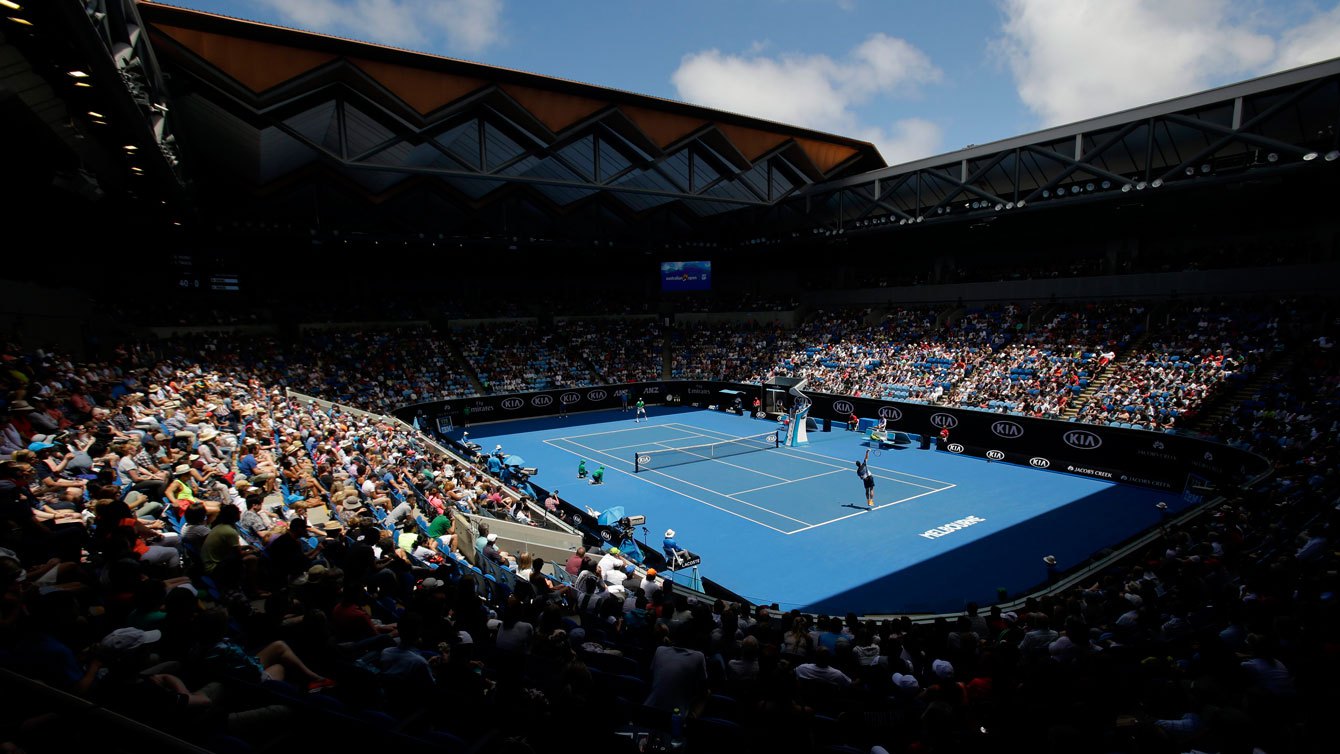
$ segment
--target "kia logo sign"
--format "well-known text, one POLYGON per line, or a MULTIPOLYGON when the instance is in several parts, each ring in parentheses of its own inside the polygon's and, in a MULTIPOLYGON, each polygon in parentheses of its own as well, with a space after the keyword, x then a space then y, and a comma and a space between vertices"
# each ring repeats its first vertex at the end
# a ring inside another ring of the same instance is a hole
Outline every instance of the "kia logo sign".
POLYGON ((1023 436, 1024 432, 1024 428, 1018 423, 1011 421, 1001 420, 993 423, 991 427, 992 432, 996 435, 1003 438, 1012 439, 1023 436))
POLYGON ((901 421, 903 415, 901 410, 892 406, 883 406, 878 410, 878 415, 882 418, 894 421, 901 421))
POLYGON ((1050 462, 1048 459, 1041 457, 1034 457, 1029 460, 1029 464, 1034 467, 1045 469, 1050 467, 1050 462))
POLYGON ((648 455, 640 455, 637 459, 638 463, 642 464, 646 464, 651 462, 652 458, 648 455))
POLYGON ((590 401, 596 402, 605 400, 608 396, 608 393, 604 390, 597 389, 589 392, 586 397, 590 401))
POLYGON ((832 410, 839 414, 847 414, 854 413, 854 407, 851 402, 844 400, 837 400, 832 405, 832 410))
POLYGON ((543 407, 551 405, 553 401, 553 397, 549 395, 536 395, 531 400, 531 404, 536 407, 543 407))
POLYGON ((988 459, 995 460, 1002 460, 1005 458, 1005 454, 1001 451, 997 450, 988 450, 985 455, 988 459))
POLYGON ((1087 450, 1096 449, 1102 445, 1102 438, 1092 432, 1085 430, 1072 430, 1067 432, 1063 435, 1063 439, 1066 444, 1074 448, 1087 450))
POLYGON ((524 404, 524 400, 516 397, 510 397, 502 400, 500 405, 507 410, 515 410, 521 408, 524 404))
POLYGON ((930 418, 930 423, 937 428, 945 429, 947 428, 951 429, 957 426, 959 422, 955 416, 944 413, 935 413, 930 418))
POLYGON ((950 452, 957 453, 962 453, 965 449, 963 445, 956 443, 952 443, 947 446, 947 448, 950 452))
POLYGON ((581 395, 575 392, 569 392, 563 394, 560 398, 560 402, 565 405, 569 405, 581 401, 581 395))

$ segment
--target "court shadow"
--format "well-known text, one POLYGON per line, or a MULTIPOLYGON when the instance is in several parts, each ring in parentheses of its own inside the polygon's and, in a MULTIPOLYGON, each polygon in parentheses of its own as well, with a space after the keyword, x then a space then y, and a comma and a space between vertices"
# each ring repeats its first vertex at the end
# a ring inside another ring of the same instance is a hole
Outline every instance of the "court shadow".
MULTIPOLYGON (((945 548, 916 563, 886 574, 874 574, 863 583, 808 604, 803 609, 821 613, 840 614, 849 611, 870 614, 889 614, 955 611, 971 600, 987 606, 995 601, 997 587, 1013 594, 1046 581, 1047 572, 1040 558, 1051 553, 1070 568, 1082 563, 1098 553, 1155 526, 1161 521, 1152 499, 1160 496, 1116 485, 982 537, 956 542, 957 534, 934 540, 945 548)), ((1180 497, 1166 496, 1175 512, 1189 506, 1180 497)), ((991 519, 990 500, 983 500, 978 512, 991 519)), ((815 569, 815 578, 825 578, 823 569, 815 569)))

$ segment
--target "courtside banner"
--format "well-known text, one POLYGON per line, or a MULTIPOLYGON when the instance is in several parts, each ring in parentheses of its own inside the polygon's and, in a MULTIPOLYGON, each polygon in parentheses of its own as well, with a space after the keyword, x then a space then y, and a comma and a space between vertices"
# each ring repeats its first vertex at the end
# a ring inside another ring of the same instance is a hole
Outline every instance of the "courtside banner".
POLYGON ((1257 455, 1205 439, 1165 433, 1067 422, 968 409, 815 393, 813 415, 844 422, 853 411, 858 417, 885 418, 890 429, 917 435, 939 436, 943 430, 949 430, 945 451, 1060 472, 1173 491, 1182 492, 1189 472, 1221 483, 1251 478, 1268 470, 1268 463, 1257 455))
MULTIPOLYGON (((812 399, 811 419, 834 419, 834 426, 844 426, 849 416, 886 419, 890 429, 916 435, 949 433, 944 451, 1047 470, 1172 491, 1182 491, 1189 473, 1223 484, 1248 479, 1269 470, 1268 462, 1259 456, 1209 440, 1180 435, 1035 418, 968 409, 809 392, 812 399)), ((450 415, 455 425, 551 416, 569 412, 615 409, 642 399, 649 405, 718 405, 723 402, 722 389, 742 391, 745 405, 764 393, 760 385, 713 381, 665 381, 560 389, 510 395, 494 395, 417 404, 396 410, 394 414, 408 423, 421 413, 432 422, 450 415)))

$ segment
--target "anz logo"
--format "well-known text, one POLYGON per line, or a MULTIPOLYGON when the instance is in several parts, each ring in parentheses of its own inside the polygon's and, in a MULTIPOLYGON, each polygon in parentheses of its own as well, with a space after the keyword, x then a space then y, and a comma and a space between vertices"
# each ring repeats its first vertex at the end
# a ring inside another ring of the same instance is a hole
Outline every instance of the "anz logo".
POLYGON ((963 445, 956 443, 952 443, 947 446, 947 450, 953 453, 963 453, 965 449, 963 445))
POLYGON ((515 397, 510 397, 502 400, 500 405, 507 410, 515 410, 521 408, 525 403, 523 399, 515 397))
POLYGON ((997 450, 988 450, 985 455, 988 459, 997 461, 1005 459, 1005 454, 1001 451, 997 450))
POLYGON ((588 392, 587 397, 588 401, 604 401, 608 396, 607 391, 599 389, 588 392))
POLYGON ((537 395, 531 399, 531 404, 536 407, 543 407, 551 405, 553 402, 553 397, 549 395, 537 395))
POLYGON ((1088 450, 1099 448, 1102 444, 1102 438, 1095 433, 1084 430, 1072 430, 1067 432, 1063 435, 1063 439, 1066 444, 1074 448, 1088 450))
POLYGON ((993 423, 991 429, 994 434, 1002 438, 1011 439, 1022 437, 1025 431, 1021 425, 1012 421, 1001 420, 993 423))
POLYGON ((854 413, 854 406, 850 401, 842 400, 837 400, 832 405, 832 410, 839 414, 847 414, 854 413))
POLYGON ((563 394, 560 398, 560 402, 565 405, 573 404, 581 400, 581 395, 575 392, 569 392, 563 394))
POLYGON ((893 421, 901 421, 903 417, 902 411, 896 407, 890 406, 884 406, 879 409, 878 414, 881 418, 893 421))
POLYGON ((1029 460, 1029 464, 1034 467, 1044 469, 1049 468, 1051 464, 1047 458, 1039 457, 1034 457, 1029 460))
POLYGON ((946 429, 951 429, 957 426, 959 422, 955 416, 944 413, 935 413, 930 418, 930 423, 937 428, 946 429))

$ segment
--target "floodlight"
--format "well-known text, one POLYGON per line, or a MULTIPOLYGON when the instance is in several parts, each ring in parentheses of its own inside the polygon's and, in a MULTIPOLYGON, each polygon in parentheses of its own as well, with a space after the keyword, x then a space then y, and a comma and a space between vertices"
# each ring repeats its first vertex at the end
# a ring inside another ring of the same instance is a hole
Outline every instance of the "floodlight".
POLYGON ((1124 193, 1128 193, 1132 188, 1132 184, 1126 183, 1122 185, 1121 191, 1124 193))
POLYGON ((1195 173, 1195 168, 1188 166, 1184 171, 1187 176, 1193 176, 1195 173))
POLYGON ((1317 152, 1309 152, 1303 155, 1302 159, 1305 161, 1313 161, 1319 156, 1317 152))
POLYGON ((1267 161, 1270 163, 1276 163, 1279 159, 1279 154, 1272 152, 1267 155, 1267 161))
POLYGON ((1160 188, 1163 184, 1162 178, 1156 179, 1150 184, 1152 188, 1160 188))
POLYGON ((1105 180, 1100 183, 1102 189, 1106 190, 1111 188, 1111 183, 1109 180, 1105 180))
POLYGON ((1050 191, 1044 189, 1041 194, 1043 199, 1051 197, 1050 196, 1050 191))
POLYGON ((1136 184, 1136 190, 1144 190, 1148 185, 1143 181, 1141 181, 1136 184))
POLYGON ((1330 150, 1324 157, 1325 161, 1332 162, 1340 158, 1340 150, 1330 150))
POLYGON ((1095 189, 1095 185, 1091 182, 1090 182, 1086 184, 1085 189, 1087 191, 1092 191, 1095 189))

